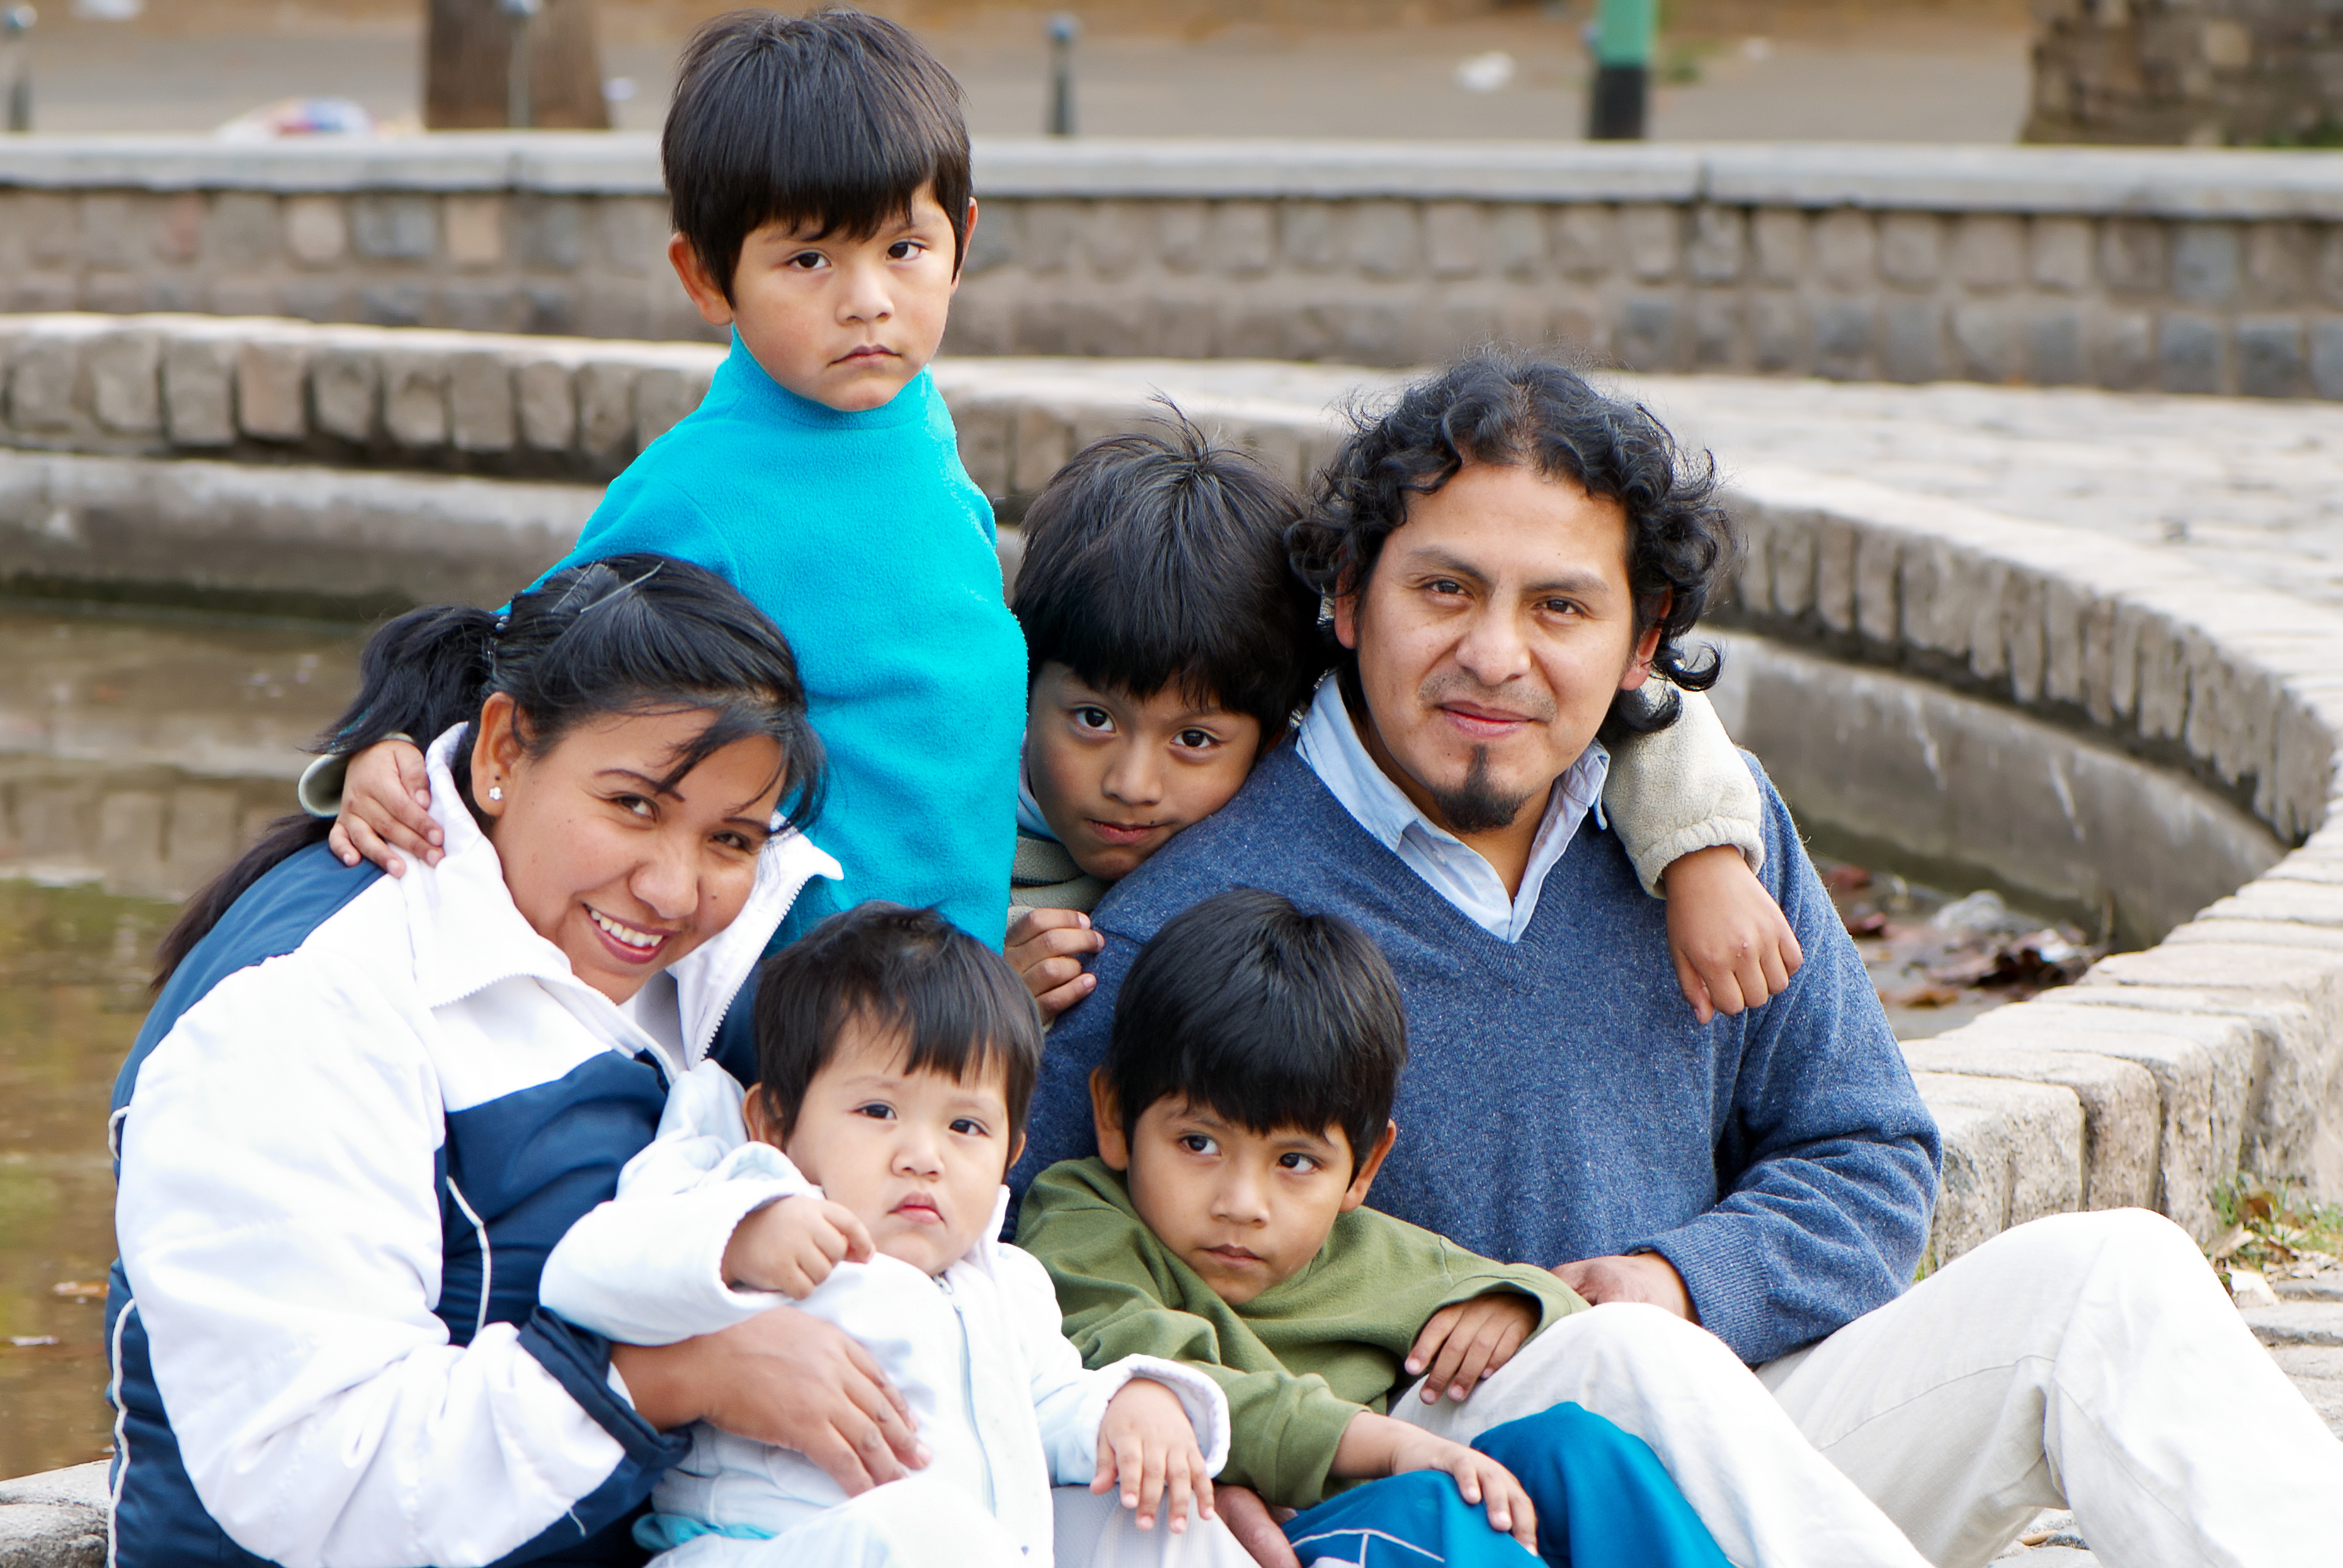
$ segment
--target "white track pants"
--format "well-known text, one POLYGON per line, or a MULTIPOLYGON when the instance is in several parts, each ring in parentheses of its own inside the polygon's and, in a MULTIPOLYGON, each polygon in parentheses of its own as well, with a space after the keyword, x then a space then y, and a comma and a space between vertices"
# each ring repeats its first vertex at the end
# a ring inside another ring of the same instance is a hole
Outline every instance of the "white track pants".
POLYGON ((1942 1568, 1977 1568, 2046 1507, 2067 1507, 2107 1568, 2278 1568, 2343 1563, 2343 1448, 2254 1341, 2186 1234, 2159 1216, 2129 1211, 2049 1218, 2002 1234, 1828 1339, 1751 1373, 1715 1338, 1654 1308, 1604 1306, 1564 1321, 1540 1335, 1464 1403, 1425 1407, 1410 1390, 1392 1413, 1462 1441, 1560 1399, 1575 1400, 1650 1442, 1731 1560, 1745 1568, 1932 1563, 1942 1568))

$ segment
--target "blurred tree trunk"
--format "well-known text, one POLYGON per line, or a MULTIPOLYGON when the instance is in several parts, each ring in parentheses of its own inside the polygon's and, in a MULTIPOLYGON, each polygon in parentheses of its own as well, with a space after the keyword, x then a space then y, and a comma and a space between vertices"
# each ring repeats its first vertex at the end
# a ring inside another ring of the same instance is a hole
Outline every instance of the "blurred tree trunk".
MULTIPOLYGON (((428 0, 424 121, 431 130, 492 128, 507 126, 512 21, 495 0, 428 0)), ((593 0, 547 0, 529 27, 531 124, 535 128, 608 129, 609 121, 595 37, 593 0)))

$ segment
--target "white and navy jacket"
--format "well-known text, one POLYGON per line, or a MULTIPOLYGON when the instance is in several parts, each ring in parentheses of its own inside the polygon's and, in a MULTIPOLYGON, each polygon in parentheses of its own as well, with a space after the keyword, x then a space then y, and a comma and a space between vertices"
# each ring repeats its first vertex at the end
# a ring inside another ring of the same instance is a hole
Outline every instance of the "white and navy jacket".
MULTIPOLYGON (((1009 1197, 1005 1186, 975 1247, 938 1277, 883 1253, 864 1263, 843 1263, 796 1306, 844 1330, 869 1350, 911 1407, 931 1458, 920 1476, 956 1487, 996 1519, 1008 1541, 996 1554, 973 1539, 956 1543, 961 1560, 1050 1568, 1052 1560, 1052 1484, 1088 1484, 1095 1473, 1099 1431, 1109 1400, 1135 1375, 1165 1383, 1182 1402, 1211 1473, 1225 1462, 1230 1435, 1226 1398, 1212 1378, 1175 1362, 1138 1355, 1091 1372, 1064 1333, 1052 1282, 1038 1260, 997 1238, 1009 1197)), ((743 1089, 718 1062, 698 1066, 670 1094, 656 1141, 626 1167, 616 1199, 584 1217, 559 1243, 543 1270, 543 1302, 564 1319, 628 1343, 661 1344, 722 1330, 791 1301, 783 1294, 730 1289, 721 1261, 736 1225, 750 1211, 785 1197, 820 1194, 779 1148, 749 1140, 742 1114, 743 1089)), ((656 1511, 707 1531, 779 1536, 848 1501, 840 1485, 804 1455, 699 1424, 691 1429, 692 1451, 658 1483, 656 1511)))
POLYGON ((669 1084, 702 1057, 784 911, 811 876, 838 876, 837 863, 792 830, 768 842, 749 903, 733 925, 668 970, 651 1004, 623 1011, 581 981, 512 905, 496 852, 464 808, 447 768, 456 731, 429 749, 432 812, 445 834, 445 859, 395 879, 339 865, 322 844, 292 856, 255 884, 180 967, 156 1004, 116 1089, 118 1261, 108 1302, 116 1426, 113 1562, 119 1566, 196 1562, 329 1568, 639 1561, 625 1523, 688 1443, 644 1423, 610 1376, 607 1343, 542 1310, 537 1296, 543 1259, 575 1220, 614 1194, 618 1172, 653 1136, 669 1084))

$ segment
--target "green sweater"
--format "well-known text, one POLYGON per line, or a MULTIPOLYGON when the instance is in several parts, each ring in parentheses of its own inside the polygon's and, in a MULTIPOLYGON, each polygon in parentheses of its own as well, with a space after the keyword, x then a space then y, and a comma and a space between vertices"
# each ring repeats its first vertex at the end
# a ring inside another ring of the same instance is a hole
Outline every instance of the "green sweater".
POLYGON ((1132 1208, 1123 1177, 1095 1158, 1058 1163, 1037 1177, 1022 1203, 1017 1241, 1049 1269, 1064 1316, 1064 1331, 1092 1369, 1139 1352, 1197 1365, 1222 1386, 1232 1412, 1232 1448, 1221 1480, 1251 1487, 1273 1505, 1304 1508, 1322 1501, 1342 1432, 1362 1410, 1383 1414, 1403 1375, 1403 1359, 1426 1322, 1443 1307, 1503 1290, 1528 1295, 1542 1308, 1540 1329, 1586 1304, 1549 1272, 1531 1265, 1498 1263, 1467 1252, 1437 1235, 1362 1205, 1339 1217, 1321 1252, 1303 1270, 1240 1307, 1225 1302, 1147 1228, 1132 1208))

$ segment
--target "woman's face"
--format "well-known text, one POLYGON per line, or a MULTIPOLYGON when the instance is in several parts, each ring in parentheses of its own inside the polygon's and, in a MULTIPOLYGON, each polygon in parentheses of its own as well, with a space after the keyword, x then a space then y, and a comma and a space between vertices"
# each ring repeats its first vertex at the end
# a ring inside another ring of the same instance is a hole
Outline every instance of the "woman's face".
POLYGON ((749 895, 781 784, 782 751, 769 738, 747 738, 718 750, 673 784, 662 787, 678 754, 697 739, 714 716, 704 710, 610 715, 579 725, 541 757, 531 758, 520 739, 512 699, 499 693, 485 704, 472 757, 472 786, 515 904, 535 930, 563 950, 578 979, 618 1003, 628 1000, 648 980, 722 930, 739 915, 749 895))

